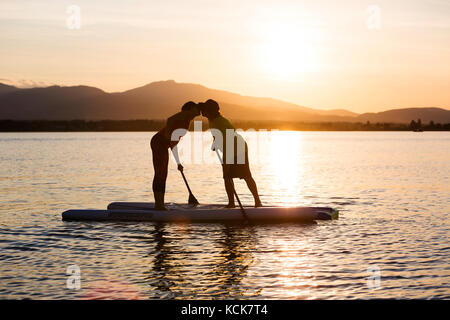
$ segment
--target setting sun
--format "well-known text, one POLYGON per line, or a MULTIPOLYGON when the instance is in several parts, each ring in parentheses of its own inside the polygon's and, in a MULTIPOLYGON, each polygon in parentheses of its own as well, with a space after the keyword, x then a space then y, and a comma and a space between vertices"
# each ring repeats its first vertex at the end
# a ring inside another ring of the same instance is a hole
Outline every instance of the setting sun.
POLYGON ((317 71, 317 51, 314 47, 313 43, 314 39, 313 32, 305 28, 300 28, 294 24, 276 23, 269 26, 266 31, 261 47, 261 68, 271 77, 283 80, 288 80, 295 77, 301 77, 302 73, 308 72, 317 71))

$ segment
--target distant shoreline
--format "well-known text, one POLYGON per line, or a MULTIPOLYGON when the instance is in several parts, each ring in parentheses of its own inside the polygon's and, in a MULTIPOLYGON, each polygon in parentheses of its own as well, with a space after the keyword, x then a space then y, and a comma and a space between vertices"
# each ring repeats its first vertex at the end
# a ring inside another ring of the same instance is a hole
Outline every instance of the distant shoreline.
MULTIPOLYGON (((147 132, 160 130, 165 124, 165 120, 94 120, 90 121, 86 120, 0 120, 0 132, 147 132)), ((252 121, 232 120, 233 125, 237 128, 245 130, 251 129, 260 130, 306 131, 413 131, 411 124, 397 123, 372 123, 368 122, 364 123, 350 122, 305 122, 291 121, 252 121)), ((443 124, 437 123, 421 124, 420 129, 424 131, 450 131, 450 123, 443 124)), ((208 128, 207 122, 203 121, 203 126, 204 130, 208 128)))

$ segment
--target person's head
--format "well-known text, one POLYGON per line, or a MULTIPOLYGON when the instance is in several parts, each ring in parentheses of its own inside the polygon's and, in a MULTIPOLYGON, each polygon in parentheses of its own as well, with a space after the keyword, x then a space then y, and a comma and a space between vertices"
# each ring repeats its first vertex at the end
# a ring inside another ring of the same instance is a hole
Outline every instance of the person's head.
POLYGON ((194 118, 199 115, 200 115, 200 110, 199 106, 195 103, 191 101, 190 101, 186 103, 182 106, 182 111, 184 111, 189 113, 193 116, 191 117, 194 118))
POLYGON ((220 108, 218 103, 214 100, 210 99, 203 103, 199 103, 201 112, 203 116, 208 117, 206 118, 210 119, 217 117, 220 114, 219 111, 220 108))

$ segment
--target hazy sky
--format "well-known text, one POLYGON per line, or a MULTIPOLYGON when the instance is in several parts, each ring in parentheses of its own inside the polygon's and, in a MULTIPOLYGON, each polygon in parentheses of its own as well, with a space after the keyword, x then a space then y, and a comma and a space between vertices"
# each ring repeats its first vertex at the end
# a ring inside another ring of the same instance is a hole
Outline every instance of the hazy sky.
POLYGON ((442 107, 450 110, 450 0, 352 0, 304 1, 228 0, 224 1, 138 0, 45 0, 0 0, 0 81, 23 86, 56 84, 65 85, 85 84, 98 87, 107 91, 120 91, 143 85, 153 81, 173 79, 179 82, 198 83, 213 88, 226 90, 246 95, 272 97, 311 107, 324 109, 343 108, 357 112, 376 111, 402 107, 442 107), (80 8, 80 28, 77 29, 77 11, 70 4, 80 8))

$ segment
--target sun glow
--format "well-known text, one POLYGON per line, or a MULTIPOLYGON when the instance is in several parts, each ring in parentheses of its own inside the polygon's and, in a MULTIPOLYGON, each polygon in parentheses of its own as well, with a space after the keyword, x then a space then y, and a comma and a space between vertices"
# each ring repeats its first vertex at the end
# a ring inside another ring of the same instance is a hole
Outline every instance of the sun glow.
POLYGON ((292 79, 307 72, 317 71, 318 65, 317 60, 318 51, 314 44, 314 42, 317 36, 313 30, 306 28, 301 28, 293 24, 274 23, 267 26, 263 38, 260 50, 261 54, 261 63, 263 70, 272 77, 278 78, 284 80, 292 79))
POLYGON ((273 193, 278 195, 281 203, 284 205, 288 205, 297 204, 298 201, 297 196, 298 192, 302 189, 301 184, 303 169, 299 164, 299 159, 301 156, 302 143, 303 143, 301 134, 297 132, 284 132, 272 132, 270 144, 270 151, 268 159, 269 163, 270 171, 273 176, 272 181, 273 193))

